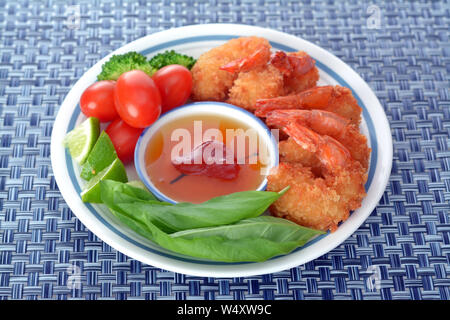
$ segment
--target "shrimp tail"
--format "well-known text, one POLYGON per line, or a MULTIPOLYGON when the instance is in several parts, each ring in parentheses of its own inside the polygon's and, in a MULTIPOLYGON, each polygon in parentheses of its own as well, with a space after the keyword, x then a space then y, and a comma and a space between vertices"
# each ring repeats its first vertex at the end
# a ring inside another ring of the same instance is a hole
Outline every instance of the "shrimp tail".
POLYGON ((311 70, 315 65, 315 61, 308 55, 303 56, 299 57, 291 55, 287 55, 284 51, 277 51, 271 56, 270 63, 280 71, 283 75, 287 77, 294 76, 299 76, 304 74, 311 70))
POLYGON ((230 73, 247 72, 254 68, 265 64, 269 61, 270 55, 270 50, 267 46, 263 46, 256 50, 250 55, 246 57, 239 59, 234 60, 220 67, 219 69, 230 73))

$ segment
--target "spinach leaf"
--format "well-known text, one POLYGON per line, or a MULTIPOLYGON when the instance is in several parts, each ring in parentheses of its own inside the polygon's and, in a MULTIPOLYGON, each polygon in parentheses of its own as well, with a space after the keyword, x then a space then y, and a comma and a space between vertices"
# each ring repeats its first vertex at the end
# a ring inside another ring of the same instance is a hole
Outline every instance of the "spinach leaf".
POLYGON ((298 247, 303 245, 313 237, 324 232, 299 226, 284 219, 264 216, 243 220, 235 224, 224 226, 187 230, 171 234, 165 233, 148 220, 140 221, 119 212, 112 210, 115 215, 125 224, 139 234, 154 241, 162 247, 178 253, 194 257, 226 262, 260 262, 279 255, 288 253, 298 247))
POLYGON ((142 194, 138 194, 136 189, 126 184, 106 180, 101 182, 101 197, 103 202, 109 207, 121 213, 132 217, 136 220, 143 222, 150 222, 163 231, 169 233, 189 229, 208 227, 230 224, 240 220, 259 216, 275 201, 285 192, 248 191, 240 192, 214 198, 208 201, 199 204, 185 203, 172 204, 145 199, 142 194))

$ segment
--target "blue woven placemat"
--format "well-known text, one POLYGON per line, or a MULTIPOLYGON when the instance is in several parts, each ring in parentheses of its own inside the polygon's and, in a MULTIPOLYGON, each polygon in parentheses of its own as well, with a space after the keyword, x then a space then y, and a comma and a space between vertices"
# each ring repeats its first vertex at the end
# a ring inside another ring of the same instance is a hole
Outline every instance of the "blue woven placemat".
POLYGON ((449 92, 450 54, 449 36, 450 6, 447 1, 404 1, 361 4, 357 1, 203 1, 72 1, 0 0, 0 299, 347 299, 450 299, 450 139, 450 96, 449 92), (173 273, 140 263, 112 249, 83 226, 70 210, 59 192, 52 171, 49 154, 52 125, 62 100, 79 77, 103 56, 131 41, 154 32, 183 25, 219 22, 251 24, 280 30, 309 40, 335 54, 355 69, 370 85, 383 105, 391 125, 394 144, 394 162, 389 184, 377 208, 362 226, 340 246, 310 263, 278 273, 244 278, 202 278, 173 273))

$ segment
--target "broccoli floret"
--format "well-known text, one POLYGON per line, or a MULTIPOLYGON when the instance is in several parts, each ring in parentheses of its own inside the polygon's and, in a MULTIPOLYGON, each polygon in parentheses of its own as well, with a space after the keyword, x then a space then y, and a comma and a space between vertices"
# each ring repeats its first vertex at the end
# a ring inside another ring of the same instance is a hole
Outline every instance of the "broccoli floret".
POLYGON ((146 57, 136 52, 129 52, 124 54, 112 56, 107 62, 103 64, 101 73, 97 76, 97 80, 117 80, 120 75, 128 71, 135 70, 142 70, 150 76, 152 76, 156 70, 149 62, 146 57))
POLYGON ((184 66, 190 70, 197 60, 189 56, 178 53, 172 50, 162 53, 158 54, 152 58, 149 62, 152 67, 156 69, 159 69, 167 65, 176 64, 184 66))

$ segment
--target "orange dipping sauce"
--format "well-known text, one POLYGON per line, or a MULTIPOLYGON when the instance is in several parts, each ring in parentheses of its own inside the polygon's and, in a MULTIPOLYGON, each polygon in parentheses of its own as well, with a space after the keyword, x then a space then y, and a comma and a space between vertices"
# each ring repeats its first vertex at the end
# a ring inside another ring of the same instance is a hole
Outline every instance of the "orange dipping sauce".
POLYGON ((207 115, 191 115, 165 124, 153 135, 148 144, 145 153, 145 162, 147 174, 156 188, 167 197, 179 202, 201 203, 215 197, 236 192, 258 189, 266 177, 265 172, 267 167, 259 161, 259 150, 262 145, 262 140, 259 136, 257 149, 248 137, 243 138, 236 129, 246 130, 251 129, 245 123, 223 116, 207 115), (183 151, 177 152, 173 151, 178 149, 182 141, 190 145, 189 152, 206 141, 217 140, 234 150, 233 154, 240 168, 237 177, 229 180, 201 175, 184 175, 172 164, 173 154, 181 155, 183 151), (211 132, 220 132, 222 136, 215 136, 204 139, 209 128, 211 132), (184 132, 182 136, 173 133, 184 132), (244 145, 244 149, 238 147, 244 145))

